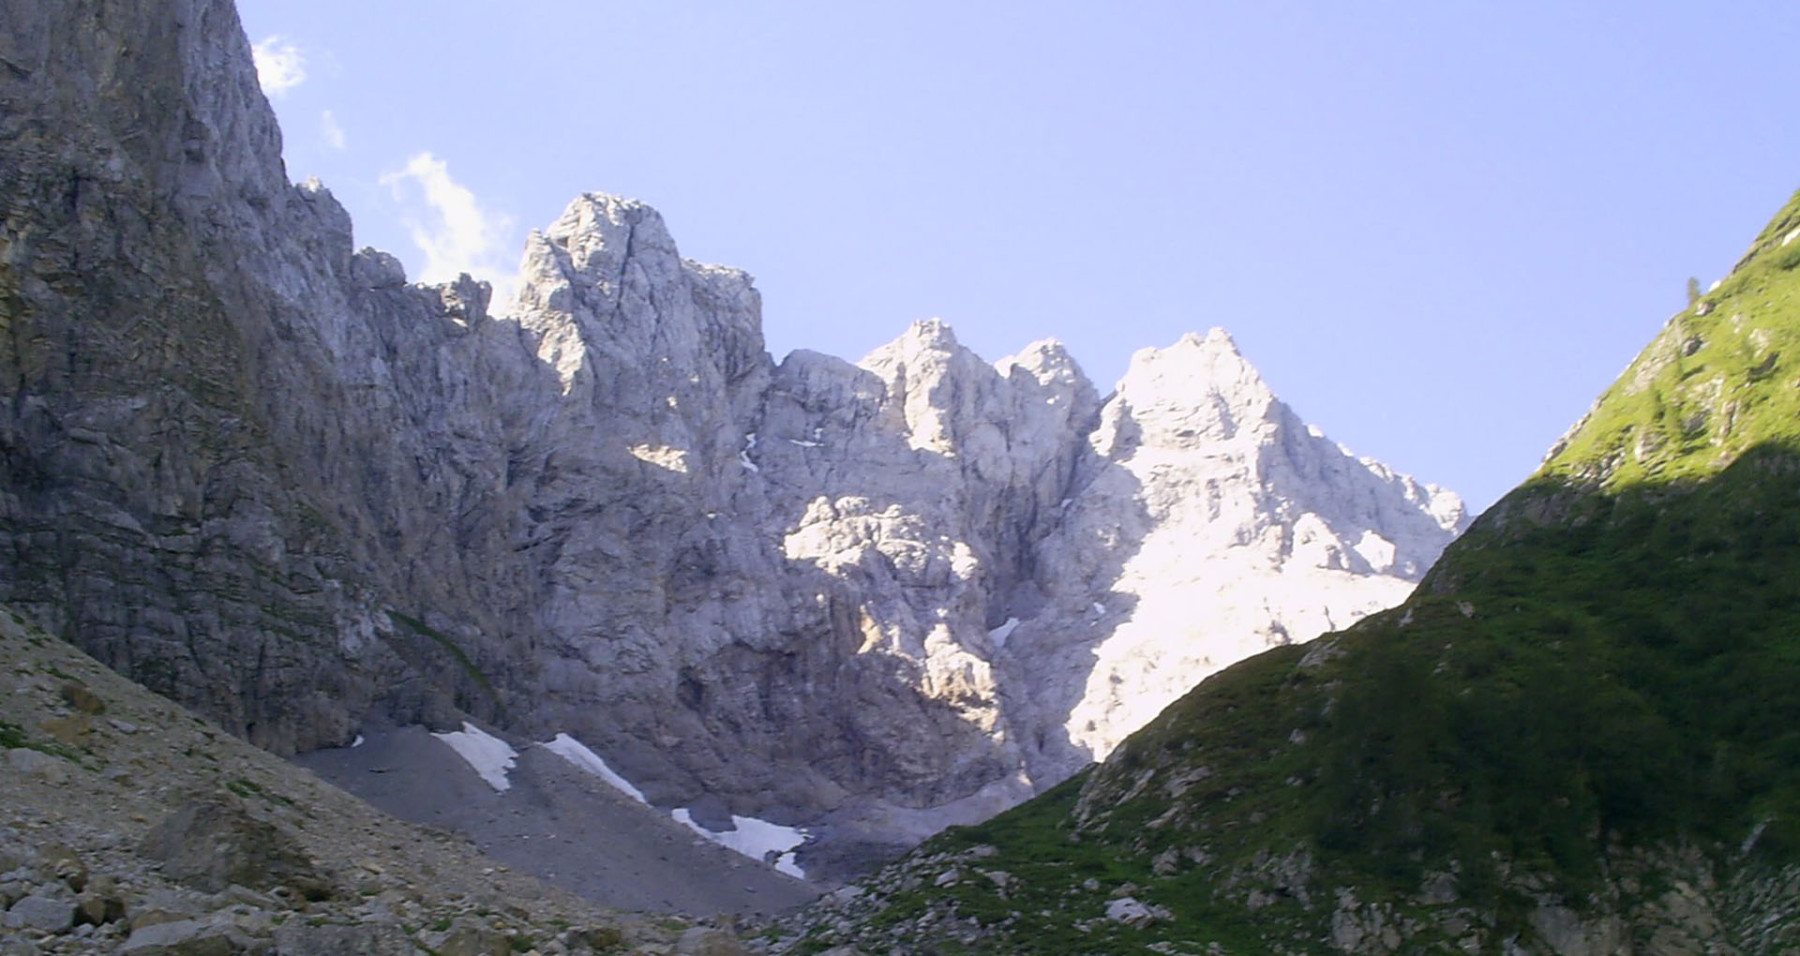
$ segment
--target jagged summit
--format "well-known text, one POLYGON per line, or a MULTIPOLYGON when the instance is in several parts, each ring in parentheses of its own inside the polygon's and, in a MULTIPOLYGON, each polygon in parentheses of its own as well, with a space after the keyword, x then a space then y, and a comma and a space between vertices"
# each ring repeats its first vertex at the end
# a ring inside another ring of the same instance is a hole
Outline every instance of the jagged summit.
MULTIPOLYGON (((800 351, 777 364, 764 349, 760 296, 747 273, 683 259, 658 213, 640 202, 587 193, 527 240, 514 307, 490 317, 482 284, 408 285, 392 256, 352 249, 348 218, 326 190, 284 183, 272 115, 255 89, 248 47, 225 0, 163 0, 121 7, 48 0, 0 21, 0 42, 23 69, 0 71, 0 134, 0 167, 7 245, 0 295, 0 597, 129 674, 281 753, 349 743, 366 721, 420 722, 451 730, 467 717, 540 740, 572 734, 664 809, 697 804, 786 825, 819 821, 847 847, 914 840, 949 821, 978 819, 1102 755, 1170 693, 1246 652, 1307 636, 1397 599, 1459 526, 1406 479, 1349 459, 1253 387, 1260 379, 1218 334, 1154 353, 1107 399, 1059 344, 1037 343, 996 366, 963 347, 943 322, 920 322, 858 364, 800 351), (112 37, 161 37, 130 58, 112 37)), ((816 847, 801 853, 809 872, 854 865, 854 852, 816 847)))
MULTIPOLYGON (((1669 322, 1530 480, 1504 497, 1443 553, 1405 603, 1300 647, 1272 649, 1225 670, 1183 695, 1086 774, 991 823, 941 837, 868 885, 875 891, 823 911, 808 946, 853 944, 866 951, 929 951, 948 937, 970 953, 1205 952, 1793 953, 1800 937, 1800 605, 1800 380, 1789 358, 1800 345, 1800 195, 1795 195, 1733 274, 1669 322), (1004 885, 962 877, 969 872, 1009 874, 1004 885), (928 912, 930 918, 896 921, 873 914, 928 912)), ((1381 541, 1332 538, 1294 522, 1289 546, 1264 552, 1315 567, 1389 558, 1381 541)))

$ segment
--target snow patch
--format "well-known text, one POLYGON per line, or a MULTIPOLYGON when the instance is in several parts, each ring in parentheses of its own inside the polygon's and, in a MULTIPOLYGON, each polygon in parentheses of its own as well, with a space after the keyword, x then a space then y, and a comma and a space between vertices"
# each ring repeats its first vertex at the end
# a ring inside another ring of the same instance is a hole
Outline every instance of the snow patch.
POLYGON ((1002 649, 1013 632, 1021 622, 1017 617, 1009 617, 1005 623, 989 631, 989 637, 996 649, 1002 649))
POLYGON ((546 749, 560 756, 581 770, 599 777, 608 784, 639 803, 648 803, 643 793, 626 779, 608 766, 604 760, 575 738, 566 733, 560 733, 550 741, 540 744, 546 749))
POLYGON ((750 459, 750 453, 757 445, 757 434, 753 432, 747 434, 745 447, 738 453, 738 459, 743 467, 752 472, 760 472, 760 468, 750 459))
POLYGON ((672 817, 705 839, 725 847, 747 857, 773 865, 779 871, 800 879, 806 879, 804 872, 797 864, 795 849, 806 841, 806 834, 798 828, 780 826, 759 819, 732 815, 734 830, 720 832, 711 831, 693 820, 687 808, 678 808, 672 811, 672 817))
POLYGON ((471 766, 479 776, 498 792, 504 792, 511 787, 506 773, 515 766, 517 752, 503 740, 486 733, 465 720, 460 732, 436 733, 432 735, 448 745, 471 766))
POLYGON ((352 748, 361 747, 365 742, 365 737, 361 734, 357 734, 350 746, 352 748))
POLYGON ((796 439, 788 439, 788 441, 794 445, 806 448, 812 448, 821 447, 822 443, 815 441, 796 439))

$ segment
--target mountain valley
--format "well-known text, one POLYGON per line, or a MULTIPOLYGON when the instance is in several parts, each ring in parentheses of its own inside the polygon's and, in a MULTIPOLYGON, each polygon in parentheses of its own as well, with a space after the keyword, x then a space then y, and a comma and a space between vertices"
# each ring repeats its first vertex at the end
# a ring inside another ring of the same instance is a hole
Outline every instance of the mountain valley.
POLYGON ((1800 194, 1777 213, 1730 275, 1678 313, 1521 486, 1472 522, 1456 495, 1338 446, 1279 399, 1222 328, 1141 350, 1107 393, 1053 340, 990 363, 929 318, 855 362, 800 349, 778 360, 764 347, 761 294, 747 272, 683 258, 659 212, 637 200, 586 192, 527 240, 511 299, 472 279, 421 285, 388 253, 354 246, 351 218, 323 184, 290 182, 276 121, 230 0, 0 0, 0 849, 0 953, 584 953, 736 954, 1779 953, 1800 949, 1800 723, 1800 194))

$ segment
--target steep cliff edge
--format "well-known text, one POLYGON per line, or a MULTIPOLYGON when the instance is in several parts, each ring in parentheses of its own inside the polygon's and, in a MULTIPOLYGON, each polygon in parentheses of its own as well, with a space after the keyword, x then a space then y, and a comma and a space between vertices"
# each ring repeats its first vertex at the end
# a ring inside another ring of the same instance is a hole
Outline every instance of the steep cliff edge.
POLYGON ((1257 648, 1308 637, 1398 599, 1461 525, 1454 497, 1345 454, 1278 403, 1221 332, 1142 355, 1115 394, 1103 398, 1059 345, 1042 342, 992 366, 961 346, 941 322, 920 323, 858 364, 799 351, 777 365, 763 350, 759 296, 746 273, 683 259, 657 212, 638 202, 587 193, 527 243, 516 302, 496 306, 485 284, 411 285, 392 256, 352 247, 350 219, 322 186, 288 184, 275 128, 232 6, 213 0, 130 3, 0 2, 0 597, 130 676, 280 753, 345 743, 368 716, 449 726, 466 713, 540 740, 565 731, 592 745, 663 807, 711 796, 733 811, 792 823, 831 814, 876 842, 901 842, 1015 802, 1100 755, 1193 680, 1257 648))

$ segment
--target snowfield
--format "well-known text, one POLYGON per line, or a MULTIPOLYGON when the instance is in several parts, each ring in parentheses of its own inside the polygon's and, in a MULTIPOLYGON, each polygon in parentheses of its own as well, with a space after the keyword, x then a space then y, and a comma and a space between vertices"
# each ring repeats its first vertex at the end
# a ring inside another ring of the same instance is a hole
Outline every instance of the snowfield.
POLYGON ((449 746, 470 765, 478 775, 498 792, 507 791, 511 785, 507 775, 514 767, 518 754, 512 747, 502 740, 484 732, 465 720, 460 732, 436 733, 431 734, 449 746))
POLYGON ((734 830, 720 832, 712 831, 695 822, 686 808, 678 808, 671 812, 674 819, 688 827, 704 838, 753 859, 769 863, 779 871, 800 879, 806 879, 803 869, 797 865, 795 851, 806 839, 806 834, 797 828, 780 826, 759 819, 732 815, 734 830))
POLYGON ((609 767, 604 760, 576 739, 566 733, 559 733, 550 741, 540 745, 562 757, 578 768, 599 777, 613 787, 639 803, 649 804, 642 792, 621 775, 609 767))

